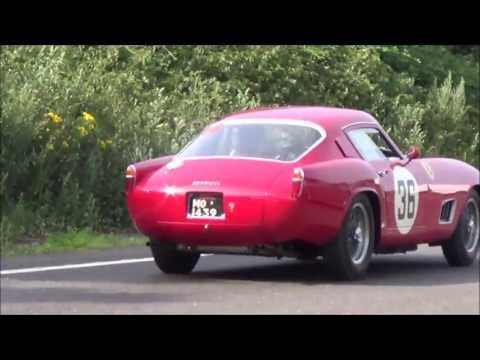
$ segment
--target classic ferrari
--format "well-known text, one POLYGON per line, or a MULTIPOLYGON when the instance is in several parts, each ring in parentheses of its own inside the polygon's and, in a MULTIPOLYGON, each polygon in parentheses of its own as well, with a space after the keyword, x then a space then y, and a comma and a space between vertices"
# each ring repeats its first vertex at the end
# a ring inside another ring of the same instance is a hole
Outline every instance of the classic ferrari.
POLYGON ((445 258, 450 266, 470 266, 476 258, 479 247, 480 217, 480 173, 478 169, 458 160, 443 158, 421 158, 418 148, 412 146, 407 154, 403 153, 374 117, 362 111, 322 107, 282 107, 270 109, 258 109, 232 115, 210 125, 178 154, 129 165, 126 171, 126 194, 129 213, 136 228, 150 239, 149 245, 157 266, 165 273, 187 274, 192 271, 202 253, 287 257, 312 260, 321 257, 328 268, 341 279, 354 280, 365 276, 373 254, 397 253, 416 250, 419 243, 442 247, 445 258))

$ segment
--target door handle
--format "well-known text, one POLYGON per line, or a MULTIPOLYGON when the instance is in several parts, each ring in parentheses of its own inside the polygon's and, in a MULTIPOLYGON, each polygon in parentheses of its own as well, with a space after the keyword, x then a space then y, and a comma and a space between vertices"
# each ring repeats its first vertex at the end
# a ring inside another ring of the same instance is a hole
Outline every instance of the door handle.
POLYGON ((381 171, 377 172, 377 173, 380 177, 384 177, 384 176, 388 175, 389 171, 390 170, 385 170, 381 171))

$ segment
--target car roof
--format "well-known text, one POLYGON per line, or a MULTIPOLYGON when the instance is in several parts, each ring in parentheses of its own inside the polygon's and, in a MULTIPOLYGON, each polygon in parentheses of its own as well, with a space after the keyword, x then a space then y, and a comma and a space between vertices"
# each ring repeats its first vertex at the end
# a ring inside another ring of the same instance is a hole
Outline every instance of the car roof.
POLYGON ((337 130, 343 127, 359 122, 378 124, 374 117, 363 111, 342 108, 313 106, 281 106, 283 107, 254 109, 230 115, 222 120, 236 120, 247 119, 251 120, 258 119, 299 120, 308 121, 321 125, 327 132, 337 130))

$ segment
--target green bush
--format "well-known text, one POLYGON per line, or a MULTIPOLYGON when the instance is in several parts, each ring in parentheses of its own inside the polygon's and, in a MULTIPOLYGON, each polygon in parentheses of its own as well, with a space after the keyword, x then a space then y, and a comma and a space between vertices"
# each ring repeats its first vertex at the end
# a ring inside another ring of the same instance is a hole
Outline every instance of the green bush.
POLYGON ((3 72, 1 169, 2 208, 2 238, 11 237, 20 232, 73 229, 87 227, 106 229, 128 225, 123 196, 123 177, 126 166, 133 162, 178 151, 187 141, 207 123, 219 117, 222 113, 257 105, 255 99, 239 91, 232 94, 232 89, 212 79, 204 79, 193 72, 182 78, 182 82, 168 94, 160 87, 151 85, 145 74, 150 68, 141 64, 155 57, 156 49, 136 49, 136 53, 128 52, 129 62, 125 62, 125 47, 8 47, 3 49, 1 63, 3 72), (16 221, 20 212, 37 215, 24 217, 22 222, 16 221))
POLYGON ((426 153, 457 157, 478 165, 479 138, 478 129, 478 59, 470 54, 456 54, 446 47, 308 46, 2 46, 0 57, 1 79, 1 118, 0 183, 2 214, 0 226, 2 243, 20 235, 87 228, 99 231, 130 226, 123 195, 124 169, 133 162, 176 152, 207 124, 228 113, 262 105, 285 104, 309 104, 339 106, 363 109, 375 115, 405 149, 410 144, 421 145, 426 153))

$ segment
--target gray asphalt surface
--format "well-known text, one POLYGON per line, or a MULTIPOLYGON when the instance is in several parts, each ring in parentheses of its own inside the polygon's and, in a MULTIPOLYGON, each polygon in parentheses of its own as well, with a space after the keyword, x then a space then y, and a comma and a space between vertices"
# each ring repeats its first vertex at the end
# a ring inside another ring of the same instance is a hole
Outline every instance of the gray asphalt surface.
MULTIPOLYGON (((315 263, 254 257, 215 255, 201 258, 193 274, 187 276, 163 275, 152 262, 8 275, 1 275, 1 314, 8 314, 480 314, 479 262, 468 268, 452 268, 447 265, 439 248, 421 247, 417 252, 399 255, 375 256, 368 277, 365 281, 348 283, 335 281, 326 272, 321 261, 315 263)), ((119 250, 96 251, 50 256, 21 257, 1 260, 1 270, 150 257, 149 248, 136 247, 119 250)))

